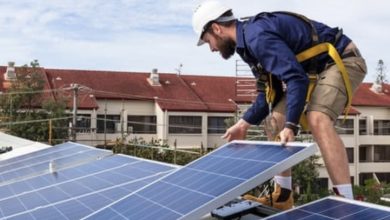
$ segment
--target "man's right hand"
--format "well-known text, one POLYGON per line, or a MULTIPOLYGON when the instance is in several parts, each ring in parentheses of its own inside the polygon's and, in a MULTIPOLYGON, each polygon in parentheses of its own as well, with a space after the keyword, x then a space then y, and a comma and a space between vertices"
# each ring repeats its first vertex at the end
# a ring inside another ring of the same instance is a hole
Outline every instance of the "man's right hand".
POLYGON ((240 119, 238 122, 228 129, 227 129, 226 133, 220 138, 227 139, 230 143, 230 141, 235 140, 241 140, 245 139, 247 131, 250 126, 250 124, 245 121, 246 120, 240 119))

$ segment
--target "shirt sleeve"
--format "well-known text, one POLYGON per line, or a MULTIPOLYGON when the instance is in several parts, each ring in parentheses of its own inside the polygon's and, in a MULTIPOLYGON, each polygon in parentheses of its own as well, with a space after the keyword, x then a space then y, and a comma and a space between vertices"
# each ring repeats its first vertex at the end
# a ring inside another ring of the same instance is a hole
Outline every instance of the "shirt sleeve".
POLYGON ((308 87, 309 80, 301 64, 297 61, 293 52, 280 36, 275 28, 258 26, 251 26, 251 31, 246 36, 246 41, 250 52, 260 63, 266 71, 274 75, 286 84, 286 121, 298 124, 300 116, 304 108, 306 95, 308 87))
POLYGON ((268 105, 266 101, 265 94, 264 92, 259 92, 259 93, 255 101, 252 105, 252 106, 248 108, 243 117, 243 119, 247 122, 252 125, 259 125, 263 119, 267 116, 269 112, 268 105))

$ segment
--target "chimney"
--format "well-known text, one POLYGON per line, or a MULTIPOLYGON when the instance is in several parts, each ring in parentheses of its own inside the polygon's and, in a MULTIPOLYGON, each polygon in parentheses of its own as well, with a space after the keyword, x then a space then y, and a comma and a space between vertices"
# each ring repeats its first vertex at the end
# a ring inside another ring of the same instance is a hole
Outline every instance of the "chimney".
POLYGON ((375 93, 379 94, 383 93, 383 91, 382 84, 375 81, 372 85, 370 89, 372 91, 375 93))
POLYGON ((12 81, 16 80, 15 65, 14 67, 15 63, 15 62, 10 61, 9 63, 8 61, 8 65, 5 73, 4 74, 4 79, 7 81, 12 81))
POLYGON ((156 68, 151 70, 153 71, 150 73, 150 77, 148 78, 147 79, 150 84, 150 85, 155 86, 161 86, 161 85, 159 81, 159 74, 157 69, 156 68))

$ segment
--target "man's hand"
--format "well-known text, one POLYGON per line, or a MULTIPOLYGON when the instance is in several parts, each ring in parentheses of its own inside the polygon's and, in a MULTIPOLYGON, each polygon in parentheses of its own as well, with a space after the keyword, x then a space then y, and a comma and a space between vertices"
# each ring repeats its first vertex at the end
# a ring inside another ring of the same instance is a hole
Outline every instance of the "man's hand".
POLYGON ((295 140, 295 136, 293 130, 289 128, 285 128, 280 132, 279 137, 280 135, 280 140, 282 145, 286 145, 287 142, 291 142, 295 140))
POLYGON ((242 119, 240 119, 237 123, 228 129, 227 129, 226 133, 220 138, 227 139, 230 143, 230 141, 235 140, 241 140, 245 139, 247 130, 250 126, 251 125, 242 119))

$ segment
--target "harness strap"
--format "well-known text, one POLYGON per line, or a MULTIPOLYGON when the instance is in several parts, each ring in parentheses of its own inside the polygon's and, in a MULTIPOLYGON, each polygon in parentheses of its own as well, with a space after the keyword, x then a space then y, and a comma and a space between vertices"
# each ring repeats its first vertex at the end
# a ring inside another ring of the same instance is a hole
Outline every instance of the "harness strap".
MULTIPOLYGON (((328 55, 332 58, 340 72, 342 76, 346 90, 347 96, 347 102, 345 108, 345 112, 344 121, 345 121, 351 106, 352 100, 352 89, 348 74, 346 69, 339 54, 336 49, 332 44, 328 43, 321 43, 302 52, 297 55, 296 56, 298 62, 302 62, 320 54, 328 51, 328 55)), ((314 85, 309 85, 309 89, 308 94, 306 98, 307 101, 310 100, 310 96, 313 89, 314 89, 314 85)))

